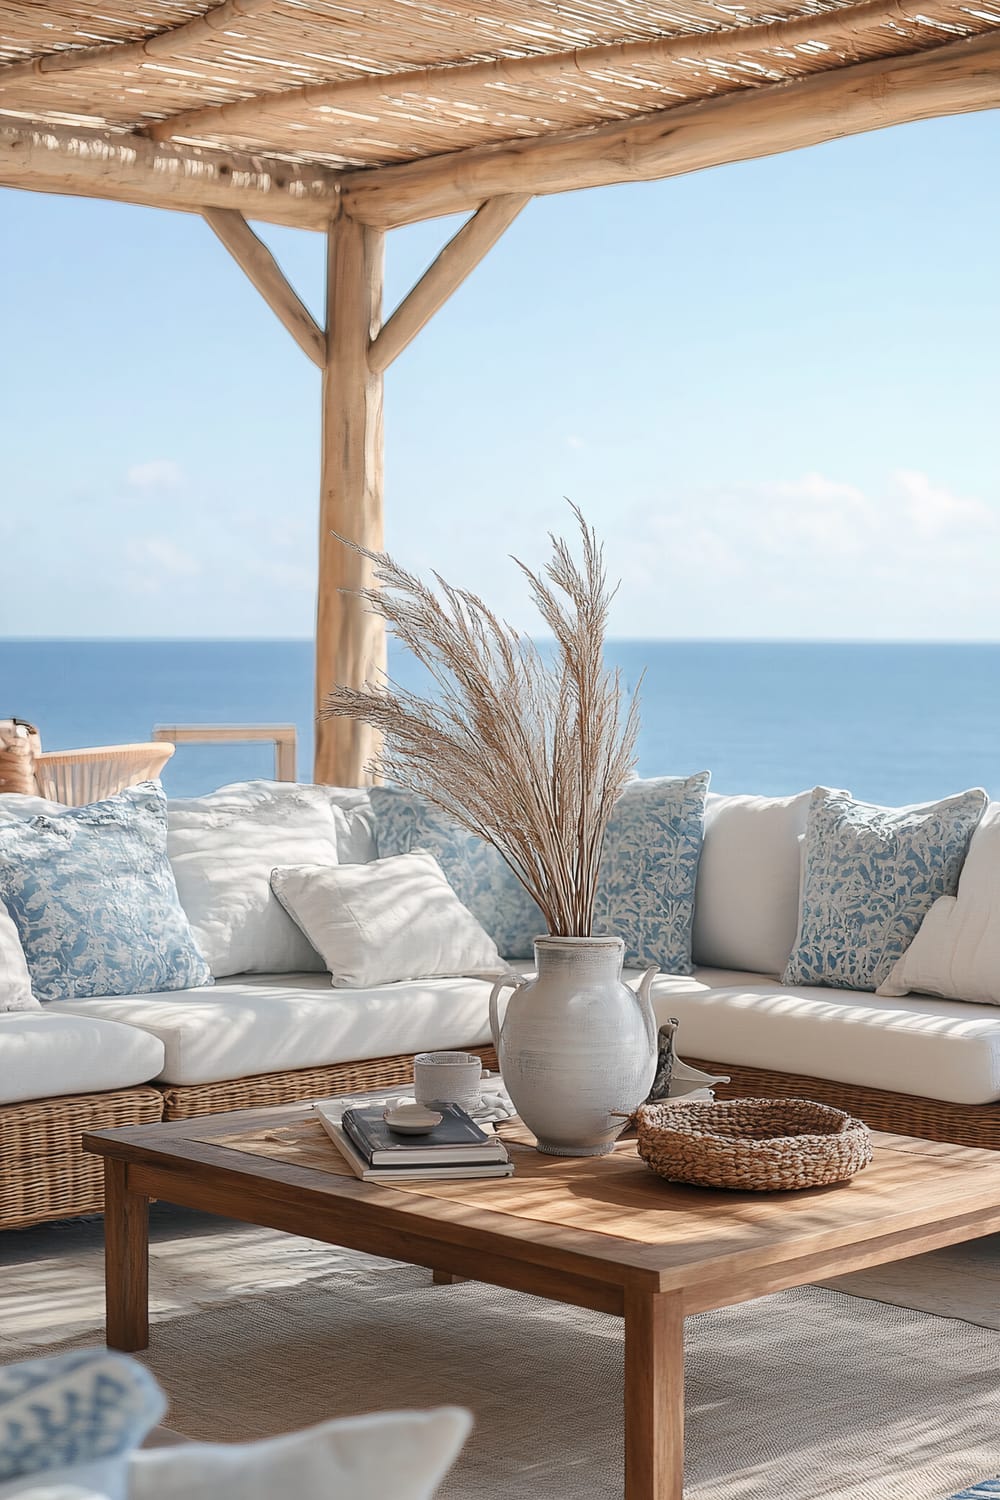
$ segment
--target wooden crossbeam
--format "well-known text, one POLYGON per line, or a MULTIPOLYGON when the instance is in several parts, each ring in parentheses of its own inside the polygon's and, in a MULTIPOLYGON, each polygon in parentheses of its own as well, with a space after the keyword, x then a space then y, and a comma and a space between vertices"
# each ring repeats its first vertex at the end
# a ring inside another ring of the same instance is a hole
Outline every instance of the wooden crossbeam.
POLYGON ((382 372, 404 350, 484 257, 530 200, 529 195, 509 194, 486 202, 448 243, 384 325, 372 344, 369 354, 369 366, 373 371, 382 372))
POLYGON ((355 217, 376 227, 387 228, 436 216, 468 211, 484 200, 512 192, 546 194, 610 184, 661 179, 730 162, 758 158, 893 125, 1000 106, 1000 28, 985 35, 916 53, 831 70, 801 81, 741 90, 717 99, 656 112, 631 121, 452 152, 412 163, 342 174, 345 209, 355 217))
MULTIPOLYGON (((335 112, 341 107, 354 113, 387 98, 396 101, 431 97, 437 104, 466 99, 470 88, 495 87, 502 102, 504 89, 550 88, 561 83, 578 83, 582 77, 606 70, 624 70, 666 63, 672 60, 722 60, 764 48, 807 42, 818 44, 845 36, 845 28, 876 27, 896 20, 912 23, 921 16, 919 0, 866 0, 843 10, 762 24, 746 24, 703 33, 658 37, 468 64, 450 64, 308 85, 217 105, 196 107, 145 127, 152 140, 233 134, 252 128, 255 133, 270 116, 319 107, 335 112)), ((935 19, 941 13, 967 14, 970 0, 935 0, 935 19)), ((940 29, 929 29, 929 36, 940 37, 940 29)))
POLYGON ((239 22, 274 7, 275 0, 222 0, 208 11, 181 24, 133 41, 102 44, 86 47, 66 48, 21 62, 10 63, 0 66, 0 87, 26 79, 79 70, 96 65, 134 66, 149 61, 168 59, 239 22))
POLYGON ((301 228, 324 230, 339 207, 339 175, 323 168, 274 160, 266 156, 156 144, 138 137, 105 132, 89 132, 39 123, 17 121, 0 124, 0 186, 113 200, 200 213, 207 208, 229 208, 249 218, 301 228))
POLYGON ((251 282, 302 349, 322 369, 326 362, 326 336, 288 282, 270 251, 250 228, 240 213, 230 209, 208 209, 204 211, 204 218, 251 282))

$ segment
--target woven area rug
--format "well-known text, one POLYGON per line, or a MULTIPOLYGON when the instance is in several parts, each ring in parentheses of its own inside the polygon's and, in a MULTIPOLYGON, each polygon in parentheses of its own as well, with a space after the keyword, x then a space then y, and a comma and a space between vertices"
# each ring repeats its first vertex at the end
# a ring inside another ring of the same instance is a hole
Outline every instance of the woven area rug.
MULTIPOLYGON (((434 1288, 422 1270, 338 1254, 337 1267, 299 1262, 294 1285, 232 1295, 248 1268, 233 1240, 228 1244, 229 1294, 219 1284, 201 1308, 163 1307, 146 1360, 170 1394, 169 1426, 190 1437, 237 1441, 285 1431, 341 1413, 455 1402, 476 1413, 476 1430, 442 1500, 621 1500, 622 1336, 619 1320, 473 1284, 434 1288)), ((817 1288, 805 1288, 688 1321, 688 1500, 942 1500, 1000 1471, 1000 1335, 989 1329, 817 1288)), ((95 1329, 70 1315, 71 1338, 49 1325, 44 1352, 96 1342, 95 1329)), ((0 1348, 4 1362, 29 1351, 8 1324, 0 1348)), ((199 1239, 181 1238, 157 1253, 202 1254, 199 1239)), ((59 1256, 33 1285, 37 1296, 59 1256)))

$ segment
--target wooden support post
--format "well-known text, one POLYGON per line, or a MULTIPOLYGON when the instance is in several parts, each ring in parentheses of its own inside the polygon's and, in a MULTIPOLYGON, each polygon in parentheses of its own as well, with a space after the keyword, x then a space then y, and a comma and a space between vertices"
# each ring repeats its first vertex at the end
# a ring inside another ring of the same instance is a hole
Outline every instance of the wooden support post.
POLYGON ((326 361, 326 340, 324 334, 285 277, 270 251, 251 229, 241 214, 232 209, 210 208, 204 211, 205 220, 281 322, 307 355, 322 369, 326 361))
POLYGON ((129 1168, 127 1162, 105 1157, 105 1215, 106 1341, 109 1348, 133 1353, 148 1346, 148 1198, 130 1191, 127 1179, 129 1168))
POLYGON ((377 748, 376 732, 354 719, 320 717, 324 702, 335 683, 358 687, 386 667, 384 623, 352 592, 372 583, 369 562, 339 541, 333 532, 378 551, 383 548, 383 382, 381 373, 370 370, 368 353, 381 321, 384 235, 342 214, 328 230, 327 315, 327 347, 322 394, 322 446, 315 687, 316 705, 314 780, 319 783, 352 786, 365 784, 365 764, 377 748))
POLYGON ((372 345, 370 359, 372 370, 383 371, 402 352, 485 256, 530 199, 530 195, 509 194, 487 201, 445 246, 436 259, 387 321, 372 345))
POLYGON ((625 1297, 625 1500, 683 1500, 684 1454, 684 1388, 683 1311, 681 1294, 651 1292, 628 1288, 625 1297))

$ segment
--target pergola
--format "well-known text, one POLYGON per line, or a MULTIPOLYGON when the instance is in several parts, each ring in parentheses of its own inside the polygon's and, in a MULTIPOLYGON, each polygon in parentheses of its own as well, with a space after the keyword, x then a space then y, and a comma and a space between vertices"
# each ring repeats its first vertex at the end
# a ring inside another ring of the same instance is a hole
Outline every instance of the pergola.
MULTIPOLYGON (((333 539, 334 530, 378 550, 383 532, 382 376, 534 195, 671 176, 920 119, 993 108, 1000 104, 1000 0, 501 0, 371 0, 363 6, 342 0, 147 0, 139 6, 122 0, 0 0, 0 185, 184 210, 202 215, 309 358, 322 369, 322 442, 316 666, 316 711, 334 682, 358 686, 385 662, 381 624, 350 591, 368 582, 367 562, 333 539), (461 211, 471 215, 398 308, 383 317, 382 273, 385 232, 399 226, 461 211), (247 219, 322 231, 328 240, 326 327, 318 326, 247 219)), ((316 717, 315 779, 358 784, 372 746, 366 725, 316 717)))

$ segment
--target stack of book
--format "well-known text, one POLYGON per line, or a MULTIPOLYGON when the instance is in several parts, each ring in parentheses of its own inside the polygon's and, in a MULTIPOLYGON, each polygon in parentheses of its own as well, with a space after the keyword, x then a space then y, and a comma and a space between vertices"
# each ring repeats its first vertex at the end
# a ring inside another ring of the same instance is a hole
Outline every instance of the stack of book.
POLYGON ((503 1142, 492 1132, 484 1131, 457 1105, 438 1106, 443 1118, 429 1133, 413 1137, 393 1132, 383 1118, 385 1104, 344 1108, 322 1101, 314 1106, 318 1119, 358 1177, 363 1180, 387 1182, 510 1176, 514 1169, 503 1142))

